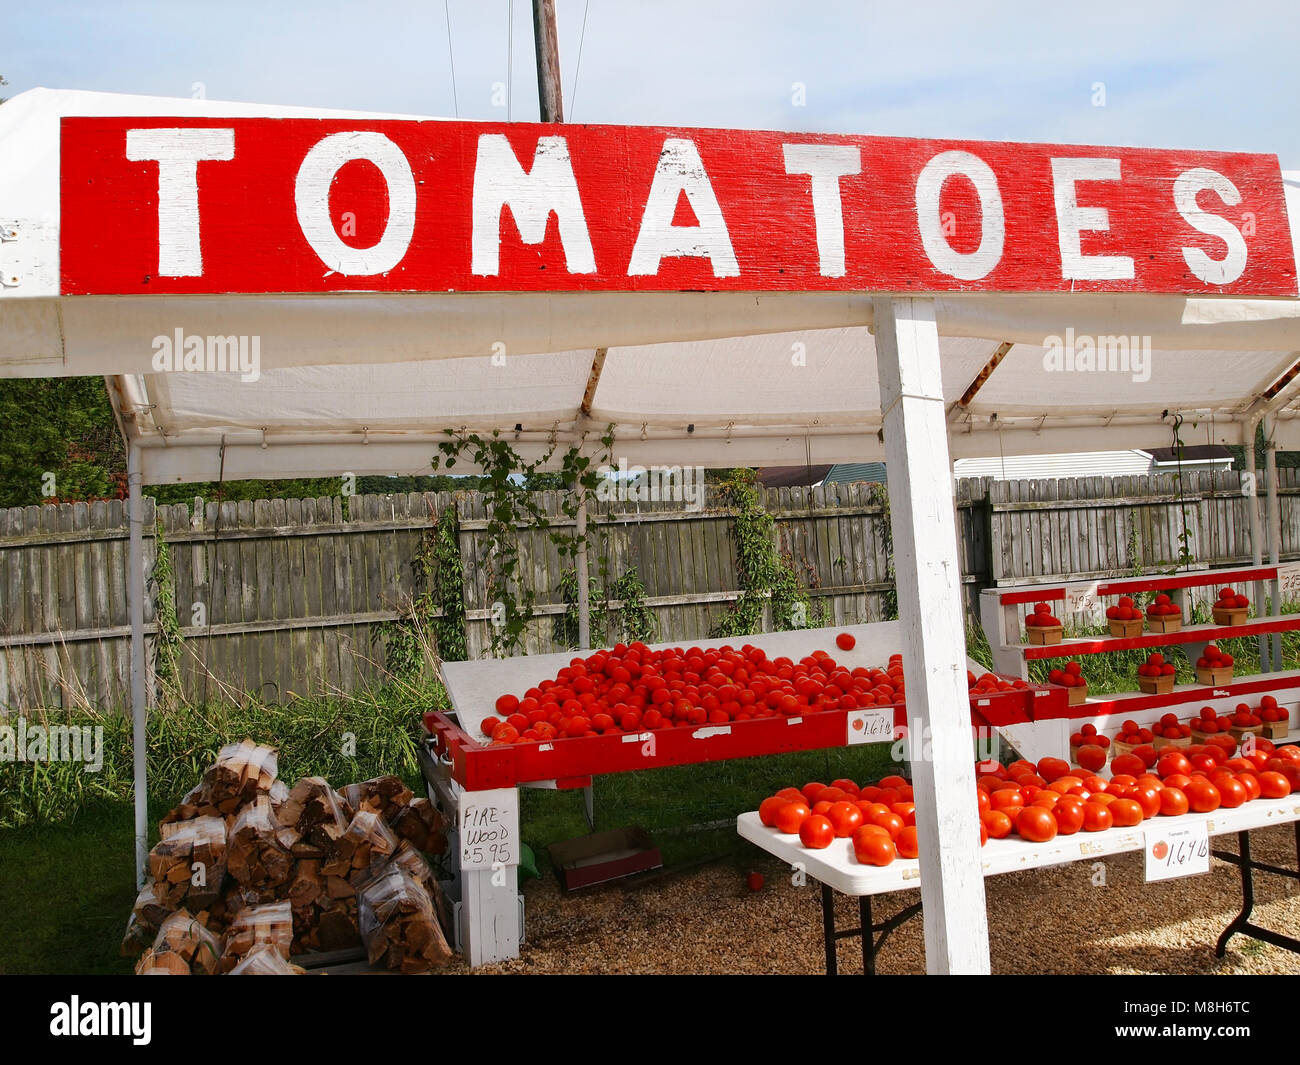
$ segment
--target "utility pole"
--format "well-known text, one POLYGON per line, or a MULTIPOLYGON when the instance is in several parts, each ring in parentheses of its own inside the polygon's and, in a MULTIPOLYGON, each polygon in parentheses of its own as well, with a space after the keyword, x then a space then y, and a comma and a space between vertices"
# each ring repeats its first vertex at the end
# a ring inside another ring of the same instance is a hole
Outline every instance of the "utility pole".
POLYGON ((554 0, 533 0, 536 61, 541 122, 564 122, 555 8, 554 0))

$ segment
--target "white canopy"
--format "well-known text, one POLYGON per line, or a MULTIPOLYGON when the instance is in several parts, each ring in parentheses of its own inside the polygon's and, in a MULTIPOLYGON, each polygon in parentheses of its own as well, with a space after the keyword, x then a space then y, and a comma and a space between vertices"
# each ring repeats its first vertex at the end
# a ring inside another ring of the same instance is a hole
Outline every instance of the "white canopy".
MULTIPOLYGON (((535 453, 551 440, 595 439, 610 422, 617 425, 616 455, 641 463, 725 465, 857 461, 883 457, 870 298, 852 293, 651 293, 328 294, 293 296, 61 296, 59 289, 59 119, 71 115, 382 118, 398 116, 37 89, 0 106, 0 222, 13 231, 0 247, 0 376, 104 375, 141 459, 145 483, 215 479, 223 464, 226 478, 427 472, 435 442, 449 426, 516 433, 521 454, 535 453), (154 373, 152 337, 185 335, 257 337, 261 379, 245 383, 237 373, 154 373)), ((1300 357, 1300 300, 1082 294, 1060 295, 948 295, 935 297, 953 458, 1157 446, 1171 442, 1166 413, 1180 412, 1198 426, 1187 442, 1239 443, 1255 415, 1276 411, 1279 446, 1300 448, 1300 382, 1285 377, 1300 357), (1121 337, 1151 359, 1126 371, 1051 370, 1044 344, 1071 331, 1077 336, 1121 337)), ((1294 244, 1300 231, 1299 173, 1286 175, 1294 244)))

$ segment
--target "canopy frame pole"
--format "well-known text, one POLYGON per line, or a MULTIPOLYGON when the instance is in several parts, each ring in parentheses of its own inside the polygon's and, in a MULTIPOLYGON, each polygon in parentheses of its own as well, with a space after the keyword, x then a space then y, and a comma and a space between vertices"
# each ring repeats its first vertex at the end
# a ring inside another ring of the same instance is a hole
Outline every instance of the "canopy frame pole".
POLYGON ((144 603, 146 581, 143 546, 144 511, 143 507, 141 462, 138 444, 128 441, 127 450, 129 546, 126 578, 130 631, 130 681, 132 712, 135 859, 137 890, 144 886, 148 852, 147 739, 147 691, 145 666, 144 603))
MULTIPOLYGON (((1263 565, 1263 538, 1258 501, 1258 473, 1255 447, 1256 431, 1262 417, 1258 416, 1249 421, 1243 431, 1243 441, 1245 456, 1245 482, 1243 490, 1249 520, 1252 563, 1257 568, 1263 565)), ((1256 638, 1260 662, 1261 672, 1270 672, 1268 635, 1262 634, 1256 638)), ((1257 581, 1252 584, 1251 597, 1258 611, 1262 610, 1261 583, 1257 581)))
MULTIPOLYGON (((1263 420, 1265 443, 1265 456, 1268 496, 1267 523, 1270 565, 1277 567, 1280 563, 1281 527, 1280 502, 1278 486, 1278 474, 1276 462, 1275 419, 1271 414, 1263 420)), ((1283 666, 1281 632, 1272 635, 1272 652, 1271 656, 1272 672, 1282 671, 1283 666)), ((1282 612, 1280 577, 1275 573, 1271 586, 1271 613, 1276 615, 1282 612)))
POLYGON ((891 486, 891 523, 896 555, 896 576, 909 718, 909 753, 916 803, 927 972, 934 973, 989 974, 990 966, 986 904, 980 848, 954 496, 940 368, 939 343, 933 298, 875 297, 874 322, 887 465, 891 486))

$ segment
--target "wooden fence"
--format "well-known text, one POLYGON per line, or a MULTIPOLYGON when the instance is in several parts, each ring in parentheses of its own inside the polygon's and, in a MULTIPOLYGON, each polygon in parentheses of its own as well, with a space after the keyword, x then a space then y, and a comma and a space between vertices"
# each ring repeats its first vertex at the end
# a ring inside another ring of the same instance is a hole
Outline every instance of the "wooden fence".
MULTIPOLYGON (((157 552, 153 529, 160 526, 170 557, 176 616, 184 639, 178 681, 188 698, 284 701, 295 695, 350 692, 387 678, 383 623, 398 619, 418 588, 420 548, 436 517, 452 506, 458 512, 468 653, 482 656, 490 645, 487 516, 482 496, 460 493, 378 495, 334 498, 147 507, 145 557, 151 572, 157 552)), ((994 584, 1168 569, 1179 564, 1183 546, 1196 565, 1226 565, 1250 560, 1249 524, 1237 474, 997 482, 985 479, 958 482, 955 505, 967 608, 975 614, 979 589, 994 584)), ((125 510, 120 501, 0 509, 0 707, 71 706, 122 707, 129 702, 125 510)), ((680 502, 602 503, 591 516, 599 547, 591 569, 612 579, 636 566, 662 640, 687 641, 707 636, 740 595, 730 512, 720 507, 711 488, 702 510, 689 510, 680 502)), ((762 503, 774 518, 777 547, 789 558, 812 603, 811 623, 841 624, 885 618, 892 589, 888 511, 879 489, 860 484, 764 491, 762 503)), ((524 638, 528 653, 563 650, 561 576, 570 566, 544 532, 525 530, 520 535, 520 572, 536 593, 537 613, 524 638)), ((1287 468, 1279 478, 1285 559, 1300 556, 1300 480, 1287 468)), ((146 596, 146 627, 153 645, 157 581, 146 596)), ((541 503, 563 525, 560 497, 547 492, 541 503)), ((621 636, 619 610, 613 608, 605 638, 621 636)))

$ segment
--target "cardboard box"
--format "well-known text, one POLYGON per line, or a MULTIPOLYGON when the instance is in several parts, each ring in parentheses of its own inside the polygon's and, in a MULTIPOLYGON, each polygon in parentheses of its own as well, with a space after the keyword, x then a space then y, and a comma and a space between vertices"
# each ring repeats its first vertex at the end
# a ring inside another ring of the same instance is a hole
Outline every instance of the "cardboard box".
POLYGON ((1196 671, 1197 681, 1201 684, 1211 686, 1222 686, 1230 683, 1233 676, 1233 666, 1224 666, 1213 668, 1197 666, 1196 671))
POLYGON ((1027 639, 1030 644, 1041 645, 1061 644, 1063 637, 1063 626, 1026 626, 1027 639))
POLYGON ((1168 694, 1173 692, 1175 685, 1176 677, 1172 675, 1156 677, 1138 677, 1139 690, 1147 694, 1168 694))
POLYGON ((1087 685, 1072 686, 1067 689, 1068 695, 1068 705, 1073 706, 1080 705, 1086 702, 1088 690, 1087 685))
POLYGON ((1171 633, 1180 631, 1183 623, 1181 615, 1171 615, 1155 616, 1147 615, 1148 630, 1154 633, 1171 633))
POLYGON ((662 856, 646 831, 638 826, 595 833, 549 845, 548 852, 564 890, 571 891, 624 878, 633 874, 663 867, 662 856))
POLYGON ((1130 620, 1124 620, 1108 619, 1109 630, 1112 637, 1132 638, 1141 634, 1144 626, 1144 619, 1138 618, 1130 620))
POLYGON ((1248 618, 1249 608, 1222 608, 1215 606, 1212 611, 1214 623, 1221 626, 1238 626, 1244 624, 1248 618))
POLYGON ((1262 726, 1262 735, 1271 740, 1276 740, 1287 739, 1289 732, 1289 720, 1282 720, 1274 722, 1264 722, 1262 726))

